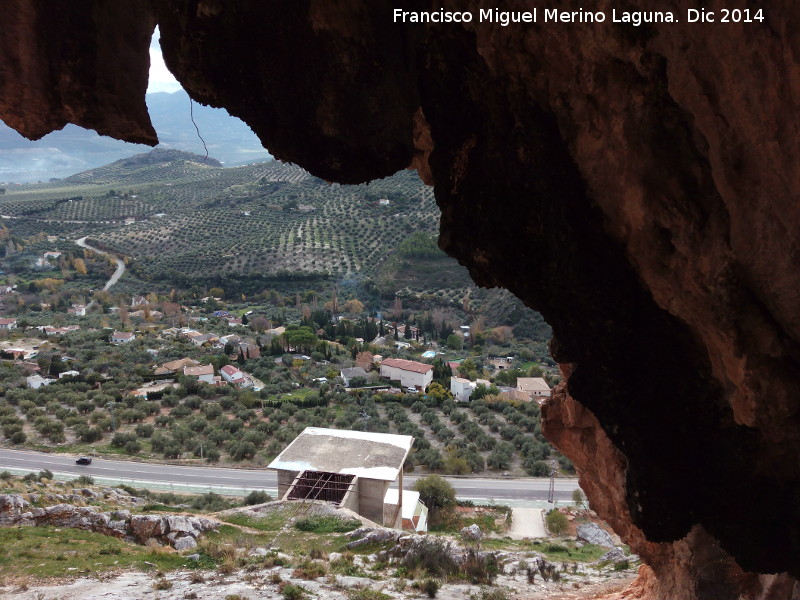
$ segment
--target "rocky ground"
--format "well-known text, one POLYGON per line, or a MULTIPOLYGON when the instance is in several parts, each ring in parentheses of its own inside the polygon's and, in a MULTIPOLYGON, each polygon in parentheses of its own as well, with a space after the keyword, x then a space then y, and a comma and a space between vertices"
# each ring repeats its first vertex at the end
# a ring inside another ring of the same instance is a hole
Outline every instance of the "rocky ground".
MULTIPOLYGON (((380 579, 364 577, 334 575, 310 580, 295 577, 293 568, 277 566, 253 572, 240 571, 227 575, 217 573, 202 575, 195 571, 176 571, 159 576, 140 572, 128 572, 97 578, 81 578, 59 585, 31 585, 0 588, 0 598, 24 600, 155 600, 180 600, 196 598, 206 600, 282 599, 287 584, 301 587, 309 596, 334 600, 349 600, 361 589, 377 590, 394 599, 426 597, 425 592, 414 588, 412 583, 398 578, 380 579)), ((503 598, 525 600, 556 600, 602 598, 626 589, 635 576, 629 572, 604 576, 599 574, 568 577, 559 582, 542 582, 528 584, 525 574, 515 573, 499 576, 492 587, 461 582, 443 583, 435 596, 442 600, 463 600, 471 597, 477 600, 499 600, 503 598)))
POLYGON ((325 598, 355 600, 384 600, 419 597, 478 600, 616 598, 635 576, 636 559, 615 546, 609 534, 590 522, 576 528, 583 542, 571 538, 514 541, 509 538, 486 537, 477 525, 463 528, 460 535, 411 534, 383 528, 326 504, 303 505, 275 502, 204 515, 142 512, 144 501, 120 489, 90 486, 70 489, 47 486, 33 492, 0 494, 0 536, 4 536, 6 549, 0 548, 0 598, 27 600, 183 600, 187 599, 232 600, 325 598), (66 546, 53 557, 48 555, 59 540, 66 546), (90 532, 95 538, 79 540, 75 530, 90 532), (37 576, 37 567, 50 568, 48 577, 37 576), (77 567, 81 552, 87 559, 77 567), (117 547, 104 546, 111 539, 117 547), (139 557, 125 561, 127 554, 139 557))

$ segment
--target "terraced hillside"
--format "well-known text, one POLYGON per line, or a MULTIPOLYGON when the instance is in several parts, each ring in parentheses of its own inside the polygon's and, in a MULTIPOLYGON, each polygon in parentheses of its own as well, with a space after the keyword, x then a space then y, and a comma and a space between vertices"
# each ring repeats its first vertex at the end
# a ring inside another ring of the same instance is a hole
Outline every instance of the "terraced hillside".
POLYGON ((360 276, 390 282, 398 278, 398 289, 408 295, 431 293, 450 287, 449 295, 462 297, 471 284, 465 270, 434 247, 439 216, 431 191, 411 172, 401 172, 389 178, 360 186, 329 184, 292 165, 275 162, 260 163, 225 169, 216 161, 181 151, 158 149, 50 183, 9 187, 0 197, 0 213, 11 234, 24 238, 40 233, 73 236, 89 234, 94 242, 133 259, 132 270, 143 279, 166 280, 178 273, 195 279, 225 275, 322 274, 338 279, 360 276), (415 242, 420 232, 434 248, 433 254, 397 262, 397 249, 415 242), (406 277, 408 263, 430 263, 429 276, 406 277), (435 274, 448 272, 445 282, 435 274))

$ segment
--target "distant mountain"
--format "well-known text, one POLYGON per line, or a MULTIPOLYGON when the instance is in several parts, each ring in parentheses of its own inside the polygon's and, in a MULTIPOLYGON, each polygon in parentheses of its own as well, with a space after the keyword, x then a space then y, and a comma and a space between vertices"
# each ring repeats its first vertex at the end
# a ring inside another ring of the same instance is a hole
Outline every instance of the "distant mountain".
MULTIPOLYGON (((116 160, 150 150, 147 146, 122 142, 73 125, 67 125, 63 130, 54 132, 32 143, 0 121, 0 182, 34 182, 66 177, 78 172, 108 164, 116 160)), ((207 107, 194 103, 191 112, 210 155, 228 166, 267 160, 271 157, 247 125, 224 110, 207 107)), ((147 94, 147 102, 152 121, 161 141, 160 147, 196 153, 204 156, 206 152, 190 117, 190 104, 188 95, 183 91, 172 93, 147 94)))

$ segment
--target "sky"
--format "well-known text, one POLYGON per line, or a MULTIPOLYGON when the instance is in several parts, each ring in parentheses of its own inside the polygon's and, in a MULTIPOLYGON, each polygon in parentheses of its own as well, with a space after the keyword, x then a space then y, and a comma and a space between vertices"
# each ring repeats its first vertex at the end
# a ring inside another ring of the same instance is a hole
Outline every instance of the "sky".
POLYGON ((171 93, 182 89, 178 82, 167 68, 164 62, 159 42, 160 34, 158 27, 156 27, 150 45, 150 64, 149 83, 147 93, 166 92, 171 93))

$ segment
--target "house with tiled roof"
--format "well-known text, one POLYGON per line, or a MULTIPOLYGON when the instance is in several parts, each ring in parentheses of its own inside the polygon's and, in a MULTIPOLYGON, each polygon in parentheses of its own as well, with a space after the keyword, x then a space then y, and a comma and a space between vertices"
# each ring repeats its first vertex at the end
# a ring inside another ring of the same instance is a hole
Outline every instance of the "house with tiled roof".
POLYGON ((183 372, 186 377, 197 377, 199 381, 201 381, 212 384, 215 383, 214 370, 213 365, 209 364, 208 365, 190 366, 184 367, 183 372))
POLYGON ((113 331, 111 338, 111 342, 119 344, 123 343, 127 343, 133 341, 135 337, 134 333, 130 332, 125 332, 113 331))
POLYGON ((420 362, 394 358, 385 358, 380 366, 380 373, 381 377, 394 381, 399 381, 401 385, 406 388, 415 388, 419 390, 423 390, 432 382, 433 376, 433 366, 420 362))
POLYGON ((517 391, 527 394, 531 399, 540 399, 549 398, 551 394, 551 389, 544 378, 536 377, 517 378, 517 391))

